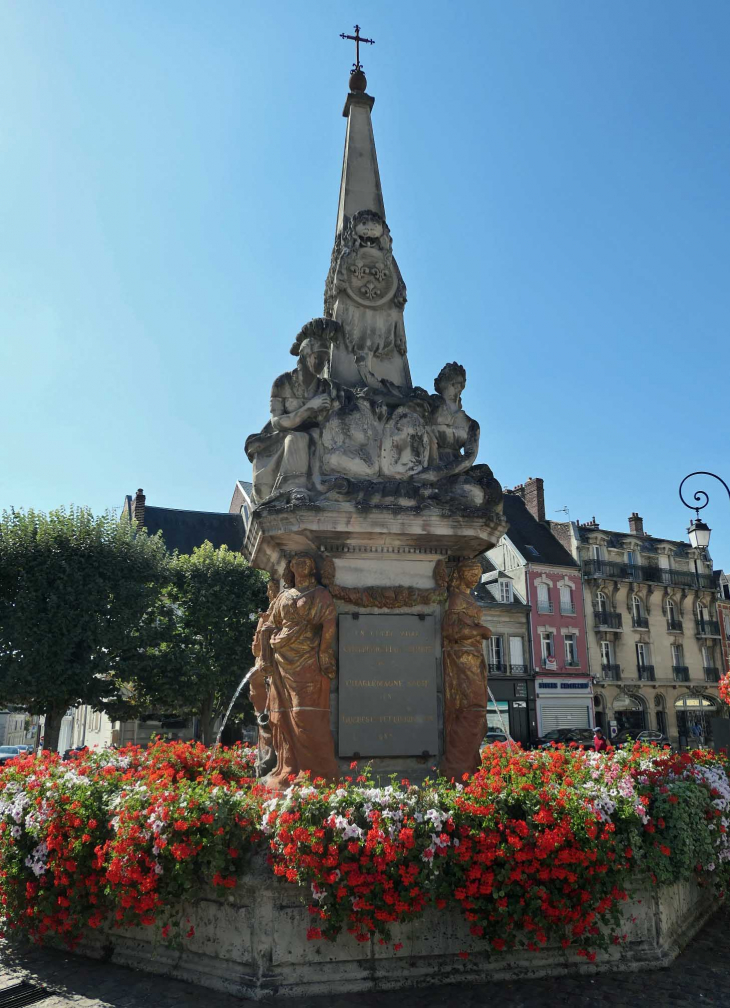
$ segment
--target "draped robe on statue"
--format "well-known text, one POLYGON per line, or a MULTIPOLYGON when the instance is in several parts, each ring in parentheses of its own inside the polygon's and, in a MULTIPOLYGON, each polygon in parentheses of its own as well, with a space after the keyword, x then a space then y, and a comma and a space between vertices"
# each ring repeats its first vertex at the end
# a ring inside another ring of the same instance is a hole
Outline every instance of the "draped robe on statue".
POLYGON ((276 422, 279 417, 287 417, 304 408, 315 397, 325 394, 333 394, 333 383, 318 377, 307 387, 300 372, 295 369, 278 376, 273 385, 271 395, 272 418, 260 432, 249 436, 244 450, 252 462, 254 495, 257 503, 264 500, 276 491, 307 487, 315 482, 318 477, 319 428, 317 419, 309 418, 293 429, 280 428, 276 422))
POLYGON ((482 644, 486 630, 481 623, 482 608, 468 593, 452 587, 442 628, 443 649, 445 750, 439 773, 443 776, 460 782, 464 774, 473 774, 479 766, 480 746, 487 729, 487 673, 482 644))
POLYGON ((264 781, 270 787, 287 788, 289 776, 310 770, 311 780, 319 776, 334 781, 340 774, 335 758, 329 706, 330 680, 321 669, 319 652, 331 654, 336 622, 336 609, 331 595, 324 587, 316 586, 303 592, 295 587, 283 590, 275 601, 270 619, 274 631, 270 639, 275 665, 271 683, 270 710, 274 747, 278 756, 276 768, 264 781))

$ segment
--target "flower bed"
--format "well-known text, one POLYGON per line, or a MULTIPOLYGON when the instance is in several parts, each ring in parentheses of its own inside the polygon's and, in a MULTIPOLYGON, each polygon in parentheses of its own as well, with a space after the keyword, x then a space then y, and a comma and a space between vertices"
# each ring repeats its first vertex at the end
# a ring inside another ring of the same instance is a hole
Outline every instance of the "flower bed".
POLYGON ((645 883, 659 887, 694 878, 722 892, 730 872, 730 789, 725 758, 699 749, 679 755, 643 747, 601 754, 560 747, 529 752, 502 743, 489 746, 479 773, 462 784, 433 783, 416 788, 403 781, 379 788, 355 769, 342 786, 296 784, 284 795, 271 795, 252 779, 253 750, 235 747, 213 753, 194 743, 159 743, 150 748, 86 753, 69 763, 52 754, 16 759, 0 772, 0 897, 7 931, 24 932, 36 941, 59 940, 73 947, 91 931, 139 926, 158 930, 167 943, 183 942, 195 934, 179 911, 210 883, 224 895, 245 880, 249 856, 258 848, 267 851, 271 872, 311 893, 309 939, 322 940, 391 941, 391 927, 419 918, 428 910, 453 907, 468 920, 471 935, 496 952, 517 947, 535 951, 557 942, 592 961, 598 948, 623 940, 621 908, 632 889, 645 883))

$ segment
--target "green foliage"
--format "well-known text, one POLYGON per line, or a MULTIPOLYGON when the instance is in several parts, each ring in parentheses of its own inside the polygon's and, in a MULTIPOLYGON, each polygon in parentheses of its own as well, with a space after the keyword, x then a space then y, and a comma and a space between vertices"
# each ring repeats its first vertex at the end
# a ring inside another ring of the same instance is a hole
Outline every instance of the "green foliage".
POLYGON ((162 542, 109 513, 96 517, 86 508, 72 508, 48 512, 4 511, 0 520, 0 702, 20 704, 33 713, 62 712, 70 706, 85 702, 101 710, 112 691, 110 674, 136 654, 130 630, 138 624, 159 593, 164 582, 167 560, 162 542))
POLYGON ((130 670, 129 665, 123 669, 123 680, 131 692, 129 707, 140 714, 156 711, 198 715, 201 719, 204 741, 211 742, 213 720, 224 712, 240 679, 252 663, 251 646, 259 612, 267 606, 265 578, 239 555, 223 546, 217 550, 208 541, 189 555, 174 555, 169 564, 169 583, 146 616, 140 631, 145 652, 130 670))

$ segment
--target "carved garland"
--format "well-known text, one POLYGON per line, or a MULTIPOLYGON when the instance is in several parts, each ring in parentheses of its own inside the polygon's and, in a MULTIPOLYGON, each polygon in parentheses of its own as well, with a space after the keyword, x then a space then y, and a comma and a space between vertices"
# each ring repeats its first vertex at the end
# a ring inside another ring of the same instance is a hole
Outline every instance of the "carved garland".
POLYGON ((448 575, 444 561, 440 559, 435 562, 433 576, 437 587, 422 589, 403 586, 368 586, 360 588, 345 587, 335 584, 335 564, 331 557, 325 556, 320 561, 321 583, 326 586, 334 599, 365 608, 380 608, 389 609, 408 608, 413 606, 445 602, 447 597, 446 589, 448 581, 448 575))

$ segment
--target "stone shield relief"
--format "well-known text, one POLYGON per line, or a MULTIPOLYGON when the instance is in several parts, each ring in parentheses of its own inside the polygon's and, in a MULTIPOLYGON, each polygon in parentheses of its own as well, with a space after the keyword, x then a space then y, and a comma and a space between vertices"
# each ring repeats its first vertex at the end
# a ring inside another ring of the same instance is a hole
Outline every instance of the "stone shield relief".
POLYGON ((375 479, 379 473, 379 451, 383 424, 374 413, 369 402, 357 401, 352 405, 334 411, 322 426, 321 448, 322 452, 321 472, 325 475, 342 475, 358 479, 375 479))
POLYGON ((429 463, 430 440, 427 424, 420 414, 401 405, 394 412, 384 427, 380 455, 381 475, 386 478, 397 479, 405 479, 418 473, 429 463))

